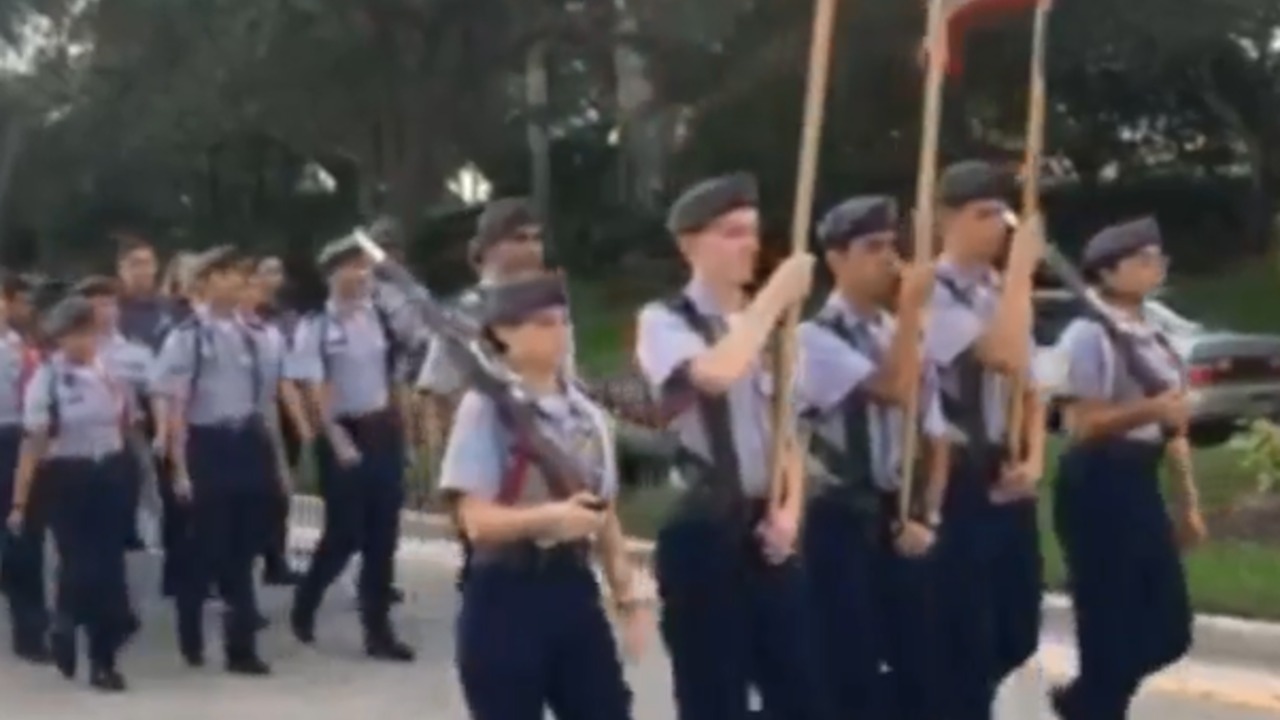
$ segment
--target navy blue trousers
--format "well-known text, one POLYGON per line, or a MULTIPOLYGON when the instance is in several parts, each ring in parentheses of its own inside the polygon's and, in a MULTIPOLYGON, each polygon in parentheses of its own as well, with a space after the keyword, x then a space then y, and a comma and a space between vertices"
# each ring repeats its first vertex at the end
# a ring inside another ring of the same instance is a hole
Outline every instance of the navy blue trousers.
POLYGON ((1077 625, 1081 669, 1066 698, 1071 719, 1120 720, 1127 716, 1128 708, 1143 679, 1183 656, 1191 645, 1192 616, 1185 577, 1172 526, 1160 492, 1158 467, 1163 451, 1162 445, 1122 440, 1109 440, 1072 447, 1060 457, 1055 506, 1055 529, 1064 550, 1077 625))
POLYGON ((480 564, 472 568, 462 587, 462 601, 457 623, 457 666, 470 714, 474 720, 542 720, 546 709, 561 720, 630 720, 631 697, 595 579, 584 560, 564 560, 538 566, 521 567, 504 564, 480 564))
POLYGON ((178 540, 179 566, 173 569, 177 573, 175 590, 180 647, 187 656, 200 656, 204 651, 203 607, 214 585, 226 606, 223 629, 225 650, 229 660, 256 656, 256 634, 259 615, 252 574, 253 563, 262 545, 265 509, 271 481, 267 477, 269 454, 267 437, 261 424, 250 422, 239 428, 190 426, 187 447, 187 462, 194 493, 187 511, 185 532, 178 540))
MULTIPOLYGON (((45 520, 39 503, 34 502, 27 508, 23 530, 18 535, 9 535, 6 530, 0 528, 0 590, 7 598, 9 609, 14 652, 31 652, 43 648, 48 622, 44 577, 44 556, 45 520)), ((0 517, 7 518, 11 510, 14 479, 22 432, 19 428, 2 428, 0 432, 0 517)))
POLYGON ((803 541, 805 567, 825 685, 836 717, 864 720, 933 720, 940 717, 942 680, 937 650, 936 569, 933 557, 905 558, 896 553, 887 525, 882 520, 859 514, 837 499, 818 498, 809 503, 803 541))
POLYGON ((328 588, 341 574, 354 554, 362 555, 359 585, 362 619, 367 636, 385 636, 391 632, 389 621, 396 549, 398 544, 399 518, 404 496, 404 447, 398 417, 389 410, 358 421, 342 422, 362 453, 361 463, 347 469, 339 464, 329 442, 317 442, 320 490, 325 506, 325 526, 311 563, 297 590, 296 599, 297 610, 306 615, 314 614, 328 588))
POLYGON ((49 523, 58 553, 56 613, 54 631, 73 643, 77 629, 83 629, 87 635, 89 659, 98 667, 114 667, 117 651, 133 630, 134 617, 130 607, 125 560, 126 527, 124 521, 130 498, 129 459, 123 452, 99 461, 64 459, 49 460, 42 466, 38 483, 46 485, 49 523))
POLYGON ((766 565, 750 527, 734 528, 705 516, 679 515, 664 527, 658 537, 655 561, 661 607, 660 630, 671 660, 678 720, 741 720, 748 717, 748 689, 753 686, 759 691, 765 715, 772 720, 805 720, 828 717, 808 607, 805 574, 796 558, 779 566, 766 565))
POLYGON ((946 693, 950 716, 958 720, 990 720, 995 699, 1003 680, 1033 657, 1038 644, 1041 619, 1043 561, 1039 546, 1037 504, 1034 499, 999 505, 991 503, 988 492, 1000 469, 996 462, 980 468, 961 448, 956 451, 945 503, 944 522, 938 553, 946 602, 941 604, 943 662, 949 686, 946 693))

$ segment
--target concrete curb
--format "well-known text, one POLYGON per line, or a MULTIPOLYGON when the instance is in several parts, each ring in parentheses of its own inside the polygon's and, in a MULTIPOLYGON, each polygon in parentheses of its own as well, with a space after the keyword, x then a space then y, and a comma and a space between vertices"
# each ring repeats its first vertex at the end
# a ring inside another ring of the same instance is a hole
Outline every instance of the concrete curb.
MULTIPOLYGON (((1198 614, 1195 618, 1193 655, 1198 661, 1223 663, 1232 665, 1273 670, 1280 668, 1280 623, 1256 621, 1224 616, 1198 614)), ((401 537, 410 542, 428 542, 454 539, 452 524, 442 515, 405 510, 401 515, 401 537)), ((1049 592, 1044 595, 1043 626, 1047 632, 1057 637, 1071 637, 1074 630, 1074 620, 1069 599, 1061 593, 1049 592)), ((323 507, 319 497, 300 495, 294 497, 292 522, 303 528, 317 530, 323 525, 323 507)), ((651 570, 654 543, 632 538, 628 543, 629 551, 634 561, 651 570)))

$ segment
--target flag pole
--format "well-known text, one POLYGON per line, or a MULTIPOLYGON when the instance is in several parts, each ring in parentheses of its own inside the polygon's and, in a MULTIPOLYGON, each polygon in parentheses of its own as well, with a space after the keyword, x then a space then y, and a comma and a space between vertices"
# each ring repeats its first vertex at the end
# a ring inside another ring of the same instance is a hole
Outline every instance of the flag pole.
MULTIPOLYGON (((1039 0, 1035 14, 1031 60, 1029 102, 1021 202, 1023 219, 1029 219, 1040 213, 1040 184, 1047 104, 1047 91, 1045 75, 1047 34, 1049 16, 1052 8, 1052 0, 1039 0)), ((1017 463, 1023 460, 1025 433, 1024 427, 1026 379, 1024 374, 1013 375, 1008 398, 1007 446, 1011 462, 1017 463)))
MULTIPOLYGON (((945 36, 946 0, 929 0, 926 37, 927 59, 919 161, 915 203, 913 254, 916 262, 923 262, 932 258, 934 254, 936 180, 938 171, 938 151, 943 99, 943 84, 946 61, 945 36)), ((912 383, 904 406, 904 436, 898 513, 900 522, 905 523, 910 519, 916 460, 919 450, 919 383, 912 383)), ((918 367, 924 362, 919 354, 923 351, 918 345, 914 363, 918 367)))
MULTIPOLYGON (((807 80, 791 233, 791 253, 796 254, 808 253, 808 242, 813 208, 819 149, 824 118, 837 2, 833 0, 816 0, 807 73, 807 80)), ((787 446, 797 440, 793 420, 791 392, 797 352, 797 331, 801 308, 797 305, 789 309, 784 319, 776 348, 773 415, 773 428, 771 460, 770 510, 777 510, 787 498, 786 494, 788 469, 787 446)))

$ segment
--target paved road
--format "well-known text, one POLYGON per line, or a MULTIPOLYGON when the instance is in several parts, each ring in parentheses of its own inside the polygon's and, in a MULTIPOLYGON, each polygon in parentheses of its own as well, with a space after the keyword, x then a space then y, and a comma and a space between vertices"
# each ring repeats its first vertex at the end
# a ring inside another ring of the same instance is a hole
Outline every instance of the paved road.
MULTIPOLYGON (((264 639, 264 655, 275 664, 276 676, 262 680, 235 679, 222 674, 213 661, 206 670, 186 670, 174 649, 170 610, 155 595, 155 561, 144 557, 135 559, 131 572, 145 617, 145 631, 124 656, 122 664, 133 690, 125 696, 101 697, 82 684, 70 685, 50 669, 22 666, 6 656, 0 659, 0 716, 10 720, 67 720, 92 714, 96 720, 349 720, 353 718, 419 718, 423 720, 465 720, 466 714, 455 684, 452 665, 452 620, 455 608, 447 552, 433 550, 401 562, 400 579, 410 596, 398 619, 403 635, 420 649, 420 661, 410 666, 387 666, 365 662, 360 655, 360 639, 350 591, 344 585, 331 594, 322 622, 318 649, 297 645, 284 628, 288 595, 269 589, 262 596, 267 613, 276 621, 264 639)), ((1251 709, 1159 692, 1144 694, 1133 716, 1135 720, 1275 720, 1276 710, 1251 709)), ((669 720, 673 717, 665 658, 657 651, 629 672, 637 698, 636 720, 669 720)), ((1000 720, 1032 720, 1049 717, 1033 679, 1025 678, 1006 690, 999 716, 1000 720)))

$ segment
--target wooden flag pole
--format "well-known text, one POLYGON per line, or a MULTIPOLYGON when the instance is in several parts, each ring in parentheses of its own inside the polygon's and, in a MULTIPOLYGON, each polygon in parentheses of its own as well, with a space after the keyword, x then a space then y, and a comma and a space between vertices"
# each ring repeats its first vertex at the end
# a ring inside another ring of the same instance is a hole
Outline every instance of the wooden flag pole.
MULTIPOLYGON (((1043 153, 1047 100, 1045 65, 1048 21, 1052 5, 1052 0, 1041 0, 1037 6, 1034 23, 1030 77, 1029 107, 1024 164, 1024 180, 1021 199, 1023 219, 1030 219, 1040 213, 1040 196, 1041 160, 1043 153)), ((1007 446, 1011 462, 1017 463, 1023 460, 1025 434, 1024 429, 1026 374, 1013 375, 1008 398, 1007 446)))
MULTIPOLYGON (((807 83, 802 125, 801 141, 791 236, 792 254, 808 253, 808 243, 813 207, 820 141, 824 119, 837 0, 816 0, 807 73, 807 83)), ((791 392, 797 352, 797 331, 801 308, 796 306, 787 311, 776 348, 773 415, 773 428, 771 463, 770 510, 777 510, 786 499, 787 451, 789 444, 796 441, 793 418, 791 392)))
MULTIPOLYGON (((914 226, 914 259, 918 262, 933 258, 935 226, 935 200, 938 165, 938 151, 946 58, 944 33, 946 16, 945 0, 930 0, 928 7, 927 34, 927 63, 918 175, 916 192, 914 226)), ((910 517, 916 460, 919 450, 919 383, 913 383, 904 407, 904 438, 899 496, 899 521, 905 523, 910 517)), ((915 363, 918 367, 923 361, 918 350, 915 363)))

